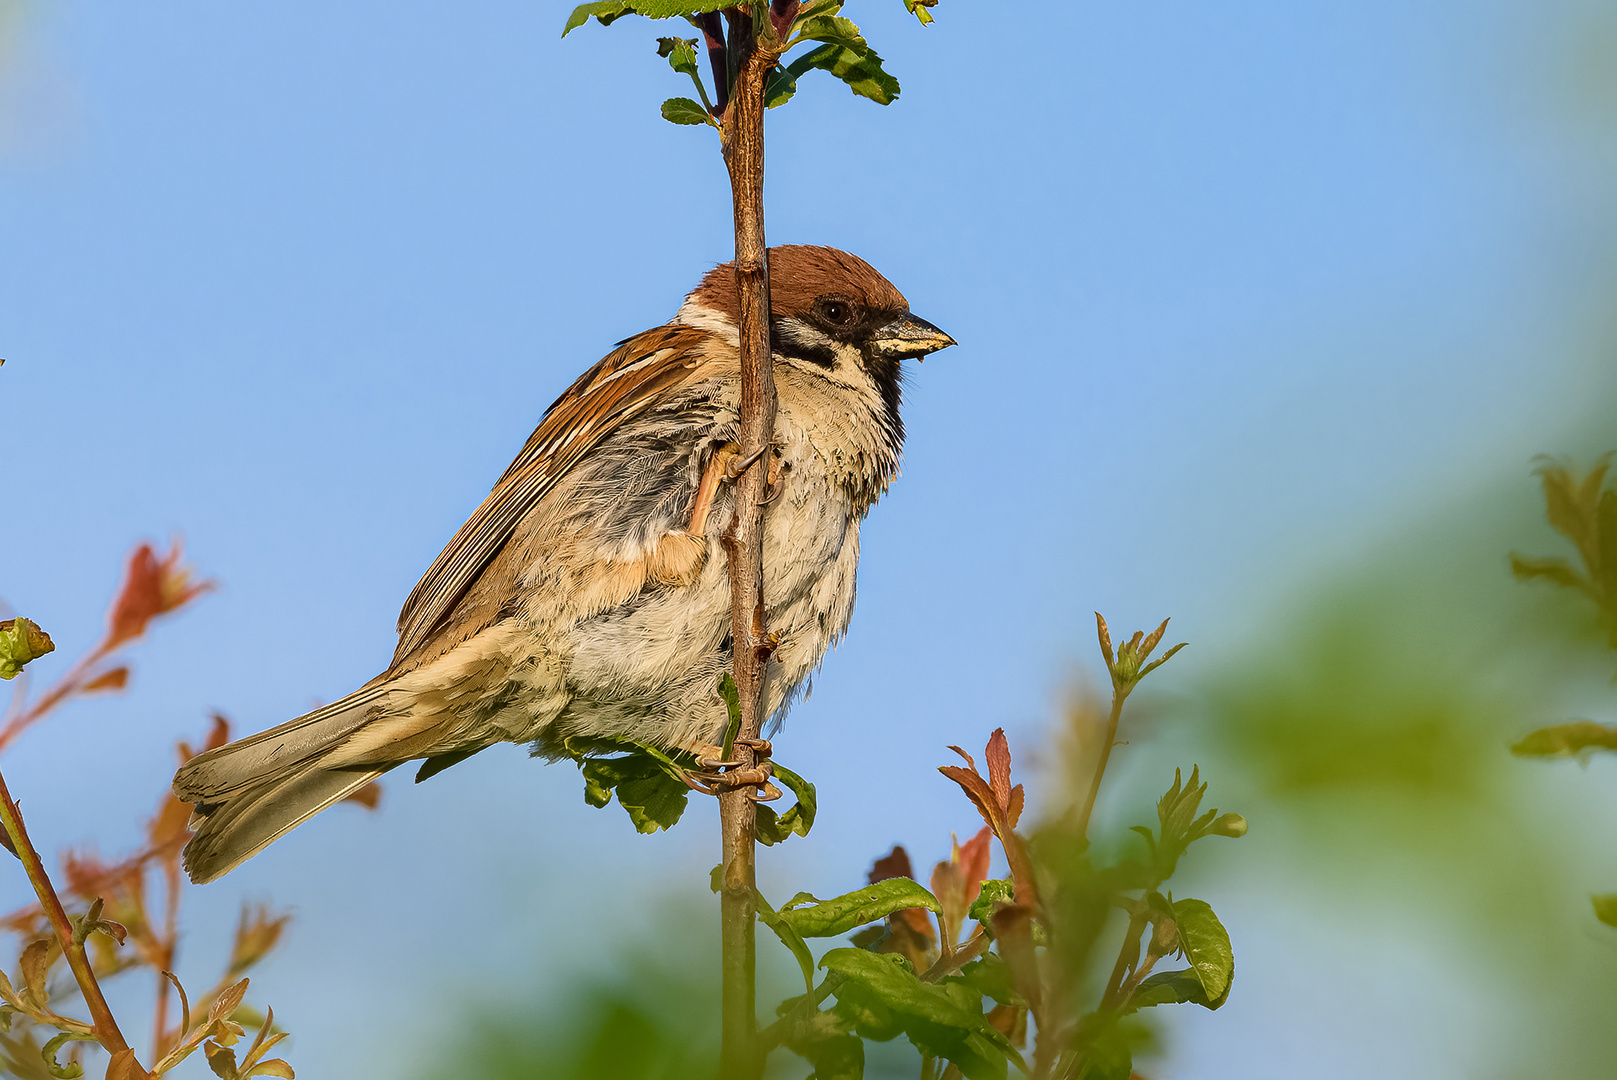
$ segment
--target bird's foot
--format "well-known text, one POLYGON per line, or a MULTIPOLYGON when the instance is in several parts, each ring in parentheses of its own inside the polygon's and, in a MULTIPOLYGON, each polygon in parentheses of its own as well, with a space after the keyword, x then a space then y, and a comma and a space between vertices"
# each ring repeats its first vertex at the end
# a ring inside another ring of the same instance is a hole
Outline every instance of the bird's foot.
POLYGON ((742 768, 740 761, 725 759, 723 748, 717 745, 699 742, 690 747, 697 763, 697 770, 686 775, 686 782, 693 790, 716 796, 725 791, 741 788, 755 789, 751 796, 755 801, 766 802, 774 801, 782 797, 782 792, 770 782, 773 774, 773 763, 767 760, 773 748, 766 739, 737 739, 735 743, 752 748, 757 762, 754 766, 742 768))

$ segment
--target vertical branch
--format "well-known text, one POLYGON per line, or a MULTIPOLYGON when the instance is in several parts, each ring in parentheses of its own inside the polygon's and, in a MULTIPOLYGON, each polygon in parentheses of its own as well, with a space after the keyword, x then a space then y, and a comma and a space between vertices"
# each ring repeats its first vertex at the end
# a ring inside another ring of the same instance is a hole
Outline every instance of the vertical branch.
MULTIPOLYGON (((758 455, 736 482, 735 516, 724 536, 732 587, 733 672, 741 711, 740 735, 732 753, 742 770, 755 765, 753 748, 742 740, 758 739, 763 721, 763 683, 770 647, 763 603, 763 507, 776 409, 770 342, 769 287, 762 195, 764 162, 763 123, 765 81, 779 54, 761 41, 749 15, 727 10, 733 90, 723 121, 723 150, 732 185, 735 234, 735 264, 740 302, 739 336, 741 373, 739 441, 742 459, 758 455)), ((721 895, 723 1014, 721 1075, 728 1080, 749 1080, 761 1074, 763 1061, 758 1051, 755 994, 755 805, 751 788, 734 788, 719 796, 722 837, 723 890, 721 895)))
POLYGON ((73 928, 50 881, 39 855, 29 839, 19 811, 0 775, 0 819, 58 937, 62 949, 90 1011, 98 1043, 112 1055, 127 1052, 129 1048, 103 995, 82 944, 75 939, 73 928))

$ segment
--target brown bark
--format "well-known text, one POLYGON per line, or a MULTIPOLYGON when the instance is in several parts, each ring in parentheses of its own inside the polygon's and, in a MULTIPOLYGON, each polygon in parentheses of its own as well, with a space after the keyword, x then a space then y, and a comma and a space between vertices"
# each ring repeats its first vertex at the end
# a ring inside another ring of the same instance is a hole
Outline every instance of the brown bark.
MULTIPOLYGON (((741 711, 740 739, 758 739, 763 721, 763 678, 770 648, 763 604, 762 521, 776 404, 770 348, 769 287, 762 196, 764 161, 763 122, 765 83, 778 55, 756 40, 750 18, 730 18, 730 46, 741 53, 723 124, 723 150, 732 185, 735 233, 735 265, 740 301, 740 458, 760 454, 736 481, 736 515, 725 535, 732 587, 733 672, 741 711)), ((761 1074, 763 1062, 758 1050, 755 993, 755 805, 752 788, 736 788, 719 795, 722 838, 723 887, 721 897, 723 1011, 721 1075, 727 1080, 751 1080, 761 1074)), ((755 766, 752 748, 738 742, 731 755, 743 770, 755 766)))

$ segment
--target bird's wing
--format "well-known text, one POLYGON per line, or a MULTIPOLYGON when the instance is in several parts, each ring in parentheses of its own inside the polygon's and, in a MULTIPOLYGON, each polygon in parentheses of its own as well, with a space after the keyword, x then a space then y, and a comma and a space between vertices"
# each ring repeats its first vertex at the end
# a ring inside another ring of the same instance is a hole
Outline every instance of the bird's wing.
POLYGON ((407 598, 398 620, 399 640, 395 663, 412 653, 442 625, 465 593, 509 539, 518 523, 587 452, 625 421, 692 376, 700 363, 708 332, 686 326, 665 326, 631 337, 584 374, 553 403, 523 449, 468 521, 461 527, 407 598))

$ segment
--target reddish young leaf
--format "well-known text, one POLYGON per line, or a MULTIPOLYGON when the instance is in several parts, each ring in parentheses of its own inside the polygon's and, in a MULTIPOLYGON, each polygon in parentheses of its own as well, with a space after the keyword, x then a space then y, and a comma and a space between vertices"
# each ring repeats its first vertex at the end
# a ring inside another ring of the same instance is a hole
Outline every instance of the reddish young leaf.
POLYGON ((986 826, 964 845, 954 844, 952 860, 960 866, 960 873, 965 883, 965 893, 964 900, 967 906, 975 901, 980 891, 981 882, 987 878, 990 861, 992 832, 986 826))
POLYGON ((996 806, 992 791, 986 781, 976 772, 975 765, 970 756, 958 747, 951 747, 971 764, 970 769, 957 766, 939 766, 939 772, 959 784, 967 796, 975 805, 986 823, 997 831, 995 816, 996 806))
MULTIPOLYGON (((930 912, 923 908, 910 908, 894 912, 889 918, 889 926, 895 938, 892 951, 904 952, 914 962, 916 954, 924 952, 934 938, 930 912)), ((914 879, 913 866, 906 850, 901 845, 896 845, 889 854, 877 860, 868 875, 868 882, 873 885, 881 881, 897 878, 914 879)))
POLYGON ((1011 770, 1011 759, 1006 736, 1003 728, 997 728, 992 734, 986 748, 985 759, 989 775, 989 784, 995 800, 996 806, 1005 811, 1009 808, 1011 796, 1010 774, 1011 770))
POLYGON ((189 568, 181 566, 182 546, 176 539, 166 555, 159 559, 150 544, 142 544, 132 553, 127 567, 125 581, 109 613, 109 628, 106 647, 110 649, 142 635, 151 619, 175 610, 202 593, 216 588, 213 581, 192 582, 189 568))
POLYGON ((127 685, 131 670, 126 666, 118 666, 101 673, 83 685, 80 689, 80 693, 123 690, 127 685))
POLYGON ((903 846, 896 845, 889 854, 877 859, 868 875, 868 884, 875 884, 881 881, 900 877, 913 879, 912 862, 903 846))

